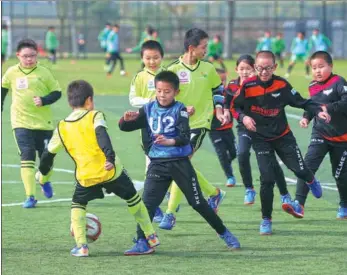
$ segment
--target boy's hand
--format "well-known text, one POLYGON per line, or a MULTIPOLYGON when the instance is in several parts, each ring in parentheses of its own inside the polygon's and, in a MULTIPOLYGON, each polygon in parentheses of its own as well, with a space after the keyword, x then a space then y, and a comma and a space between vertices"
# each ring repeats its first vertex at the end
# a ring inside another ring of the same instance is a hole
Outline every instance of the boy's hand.
POLYGON ((244 116, 242 122, 244 125, 249 131, 256 132, 256 126, 255 128, 256 123, 255 122, 252 118, 248 116, 244 116))
POLYGON ((192 116, 195 112, 195 108, 192 106, 187 106, 186 109, 187 107, 187 112, 189 116, 192 116))
POLYGON ((110 58, 111 54, 110 53, 106 53, 105 57, 106 55, 106 58, 110 58))
POLYGON ((331 119, 331 116, 326 112, 319 112, 318 115, 318 117, 325 121, 327 123, 329 123, 331 119))
POLYGON ((303 128, 307 128, 310 122, 309 121, 307 118, 302 118, 299 123, 300 127, 303 128))
POLYGON ((229 109, 224 109, 224 115, 225 119, 229 120, 227 121, 230 122, 231 121, 231 117, 229 109))
POLYGON ((136 119, 139 115, 139 112, 137 111, 126 111, 124 114, 124 121, 132 121, 136 119))
POLYGON ((35 106, 39 107, 43 106, 42 103, 42 99, 40 97, 36 96, 34 96, 33 99, 35 106))
POLYGON ((104 169, 105 167, 105 170, 109 171, 113 169, 114 168, 114 164, 108 161, 106 161, 105 164, 104 169))
POLYGON ((225 116, 222 108, 216 108, 216 118, 220 121, 222 126, 224 126, 226 124, 231 120, 229 119, 225 116))
POLYGON ((153 143, 162 145, 167 146, 171 146, 175 145, 175 140, 173 139, 168 139, 164 136, 162 135, 158 135, 153 143))

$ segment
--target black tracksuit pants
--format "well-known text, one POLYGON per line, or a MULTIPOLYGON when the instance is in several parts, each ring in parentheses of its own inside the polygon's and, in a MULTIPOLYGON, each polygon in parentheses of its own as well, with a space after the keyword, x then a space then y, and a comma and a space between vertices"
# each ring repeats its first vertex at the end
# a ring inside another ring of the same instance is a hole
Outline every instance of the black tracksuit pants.
POLYGON ((258 138, 253 138, 253 148, 255 152, 260 172, 260 179, 261 185, 260 190, 260 194, 263 218, 271 218, 273 207, 273 195, 274 197, 273 189, 276 179, 276 166, 277 160, 275 154, 276 153, 286 166, 299 178, 307 182, 311 182, 314 178, 313 174, 306 165, 302 157, 301 152, 291 131, 289 133, 277 139, 269 141, 258 138))
POLYGON ((222 168, 227 178, 233 177, 233 170, 231 165, 232 161, 236 158, 236 154, 235 137, 232 129, 227 129, 223 130, 212 130, 209 132, 209 136, 214 148, 217 155, 222 168))
MULTIPOLYGON (((336 143, 330 142, 320 136, 316 134, 312 134, 310 144, 304 160, 310 170, 315 174, 324 159, 325 155, 329 153, 332 171, 332 174, 336 182, 337 187, 340 197, 340 207, 347 207, 347 144, 343 143, 336 143)), ((298 179, 296 193, 296 200, 298 200, 301 205, 305 205, 306 199, 309 192, 309 189, 304 180, 298 179)))
MULTIPOLYGON (((172 181, 175 181, 178 186, 182 191, 188 202, 210 225, 218 234, 223 234, 226 229, 222 221, 216 213, 212 210, 203 196, 193 167, 188 157, 185 158, 167 161, 160 160, 162 161, 152 159, 147 171, 146 180, 144 186, 144 191, 142 197, 144 203, 148 211, 151 221, 152 221, 157 207, 158 207, 164 198, 167 191, 172 181)), ((137 238, 145 238, 144 233, 138 225, 137 228, 137 238)))

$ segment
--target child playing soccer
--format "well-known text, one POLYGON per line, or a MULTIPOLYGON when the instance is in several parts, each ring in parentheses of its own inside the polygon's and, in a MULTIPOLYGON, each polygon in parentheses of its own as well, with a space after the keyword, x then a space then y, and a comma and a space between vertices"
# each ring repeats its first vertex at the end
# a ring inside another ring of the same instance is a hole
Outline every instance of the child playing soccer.
POLYGON ((263 37, 259 39, 259 41, 256 47, 256 52, 263 51, 271 51, 272 47, 272 43, 271 32, 269 31, 265 31, 263 37))
POLYGON ((71 213, 71 222, 74 234, 76 245, 71 251, 72 256, 84 257, 89 256, 89 251, 86 238, 86 211, 87 205, 91 200, 104 198, 103 188, 109 193, 113 193, 127 202, 129 212, 133 215, 136 221, 140 224, 149 245, 148 251, 153 253, 153 247, 159 245, 159 241, 154 230, 145 207, 131 180, 122 166, 113 149, 107 130, 107 125, 103 113, 94 110, 93 94, 93 88, 88 82, 81 80, 70 82, 67 91, 68 101, 73 111, 66 119, 60 121, 48 146, 41 158, 39 169, 42 178, 48 177, 53 165, 54 158, 60 149, 64 148, 76 164, 76 168, 75 172, 76 180, 75 190, 72 198, 71 213))
POLYGON ((287 72, 285 75, 285 78, 288 78, 291 72, 297 61, 304 61, 305 64, 306 78, 310 78, 309 73, 310 70, 309 65, 308 58, 309 50, 309 45, 308 41, 305 37, 305 33, 303 32, 297 32, 297 37, 293 39, 291 46, 291 54, 292 52, 291 60, 288 67, 287 72))
MULTIPOLYGON (((155 99, 155 90, 154 79, 155 75, 164 70, 161 64, 164 54, 163 50, 159 42, 152 40, 148 40, 142 44, 141 57, 144 67, 140 72, 136 74, 131 83, 129 98, 131 106, 138 108, 140 108, 147 103, 155 99)), ((150 161, 148 157, 148 154, 151 144, 150 136, 146 128, 141 129, 142 147, 145 153, 146 157, 146 171, 150 161)), ((160 223, 163 217, 163 214, 159 206, 154 217, 153 222, 160 223)))
MULTIPOLYGON (((214 109, 214 114, 211 125, 211 131, 209 132, 209 136, 219 160, 221 166, 227 179, 226 187, 231 187, 235 186, 236 182, 231 164, 236 157, 236 147, 234 134, 232 129, 233 125, 232 119, 227 123, 223 127, 220 121, 216 118, 214 109)), ((222 83, 225 88, 226 85, 226 72, 221 69, 216 69, 221 79, 222 83)), ((231 114, 230 103, 228 105, 227 101, 224 108, 224 114, 229 118, 231 118, 231 114)))
MULTIPOLYGON (((292 133, 289 127, 284 109, 287 105, 308 110, 317 115, 324 121, 329 122, 330 118, 329 114, 323 111, 319 104, 301 97, 299 93, 284 79, 273 74, 277 67, 274 54, 269 51, 260 51, 256 57, 255 68, 258 73, 258 77, 252 77, 246 80, 241 87, 239 92, 234 101, 235 109, 239 114, 238 120, 243 123, 248 130, 251 136, 253 149, 255 150, 260 173, 260 179, 261 183, 260 194, 262 209, 262 221, 260 225, 260 235, 268 235, 272 234, 272 223, 273 189, 276 178, 275 167, 276 158, 275 151, 287 167, 294 172, 297 177, 303 179, 311 190, 312 194, 319 199, 322 195, 322 190, 320 185, 306 165, 302 158, 300 150, 292 133)), ((287 211, 293 215, 298 215, 299 210, 296 204, 288 204, 287 211)))
MULTIPOLYGON (((252 177, 252 172, 250 162, 250 151, 252 143, 252 139, 249 132, 242 123, 238 123, 237 127, 238 137, 238 153, 237 155, 239 164, 239 168, 243 183, 246 189, 244 199, 244 205, 250 205, 254 204, 256 192, 255 193, 252 177)), ((226 102, 226 107, 229 106, 233 98, 243 83, 249 78, 255 75, 254 66, 255 62, 253 57, 249 55, 241 55, 237 61, 235 71, 240 76, 236 79, 230 81, 227 87, 226 102)), ((285 210, 288 208, 288 204, 291 204, 291 198, 288 191, 283 171, 276 158, 273 162, 276 180, 276 183, 280 191, 282 208, 285 210)), ((238 121, 239 114, 232 108, 233 117, 238 121)))
MULTIPOLYGON (((40 157, 52 136, 54 127, 53 117, 50 105, 56 102, 61 96, 61 89, 58 82, 49 70, 36 61, 38 52, 37 45, 32 39, 24 39, 19 42, 17 46, 17 57, 19 60, 19 64, 12 66, 7 70, 2 79, 1 104, 1 110, 3 110, 3 103, 10 88, 12 92, 11 119, 12 127, 19 154, 21 159, 21 176, 24 186, 27 199, 24 201, 23 208, 33 208, 36 204, 35 161, 37 151, 40 157)), ((47 198, 51 198, 53 194, 51 183, 47 181, 41 183, 42 191, 47 198)))
MULTIPOLYGON (((333 176, 334 176, 340 197, 339 208, 337 214, 337 219, 347 219, 347 164, 346 160, 347 154, 347 81, 342 77, 333 73, 333 60, 329 53, 322 51, 317 51, 310 57, 310 63, 314 80, 309 84, 309 92, 312 100, 318 103, 326 106, 327 110, 331 116, 331 120, 329 124, 325 123, 311 112, 305 112, 303 117, 300 122, 301 127, 307 128, 312 118, 314 122, 313 125, 310 144, 304 160, 310 170, 315 174, 327 153, 329 153, 333 176)), ((300 214, 299 218, 303 218, 304 212, 304 208, 309 189, 303 180, 299 179, 297 185, 296 198, 300 214)))
MULTIPOLYGON (((179 92, 179 78, 175 73, 168 71, 164 71, 156 75, 155 79, 156 95, 156 100, 146 104, 137 112, 126 112, 119 122, 120 129, 124 131, 130 131, 145 128, 149 131, 152 142, 148 155, 151 160, 148 169, 144 188, 143 199, 152 220, 156 209, 162 201, 172 181, 175 181, 186 197, 188 202, 211 226, 225 242, 230 249, 240 249, 240 244, 235 236, 224 226, 222 221, 210 207, 202 195, 196 174, 189 159, 193 151, 190 141, 190 133, 187 108, 180 101, 175 101, 175 97, 179 92)), ((150 248, 142 230, 138 226, 137 231, 137 240, 134 246, 130 249, 125 251, 125 255, 136 255, 149 254, 150 248)))
POLYGON ((283 53, 285 49, 285 42, 283 38, 283 33, 279 32, 276 36, 272 41, 272 51, 275 55, 277 59, 278 59, 280 64, 280 68, 282 68, 284 67, 283 58, 283 53))
MULTIPOLYGON (((224 96, 224 89, 219 76, 212 64, 202 60, 206 54, 208 39, 208 34, 204 31, 195 27, 186 32, 184 42, 185 53, 171 64, 167 69, 176 73, 180 81, 180 92, 176 98, 187 106, 188 114, 191 116, 189 122, 191 131, 190 136, 193 149, 193 153, 199 149, 207 132, 211 127, 211 123, 213 116, 213 109, 216 109, 216 118, 221 121, 222 126, 228 121, 223 112, 224 96)), ((176 223, 175 212, 182 199, 183 195, 181 191, 174 182, 171 187, 168 208, 165 215, 159 226, 162 229, 171 230, 176 223)), ((226 193, 226 192, 210 184, 199 171, 195 170, 201 188, 204 194, 208 196, 210 205, 216 212, 226 193)))
POLYGON ((217 61, 221 66, 222 70, 226 71, 227 70, 222 58, 223 50, 223 44, 220 35, 215 35, 212 40, 211 39, 208 43, 207 56, 208 61, 212 63, 215 61, 217 61))

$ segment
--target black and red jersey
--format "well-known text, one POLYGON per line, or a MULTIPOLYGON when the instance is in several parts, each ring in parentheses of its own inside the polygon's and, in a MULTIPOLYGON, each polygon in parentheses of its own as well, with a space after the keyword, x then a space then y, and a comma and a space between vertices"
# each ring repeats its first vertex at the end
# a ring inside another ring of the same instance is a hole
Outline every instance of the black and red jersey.
POLYGON ((305 112, 303 116, 309 120, 314 119, 313 131, 320 134, 323 138, 332 142, 339 142, 337 143, 347 142, 347 83, 345 79, 338 75, 332 74, 326 81, 322 82, 312 81, 309 86, 309 90, 310 96, 313 101, 326 106, 329 114, 331 115, 331 120, 329 124, 322 121, 310 112, 305 112))
POLYGON ((243 84, 233 101, 235 111, 239 113, 239 121, 242 121, 244 116, 250 116, 256 123, 256 137, 267 140, 272 140, 283 136, 290 132, 290 130, 285 112, 285 108, 288 104, 293 107, 304 109, 314 114, 316 114, 321 111, 320 104, 309 99, 305 99, 284 79, 278 76, 273 75, 272 79, 267 82, 262 82, 257 76, 247 79, 243 84))
POLYGON ((224 91, 224 109, 229 109, 230 113, 231 121, 227 124, 223 126, 222 126, 220 121, 216 118, 216 112, 214 109, 214 114, 211 126, 212 131, 213 130, 222 130, 231 129, 233 126, 233 117, 237 119, 234 115, 234 110, 230 107, 232 107, 231 103, 234 96, 240 86, 239 83, 239 79, 235 79, 237 80, 231 80, 225 88, 224 91))

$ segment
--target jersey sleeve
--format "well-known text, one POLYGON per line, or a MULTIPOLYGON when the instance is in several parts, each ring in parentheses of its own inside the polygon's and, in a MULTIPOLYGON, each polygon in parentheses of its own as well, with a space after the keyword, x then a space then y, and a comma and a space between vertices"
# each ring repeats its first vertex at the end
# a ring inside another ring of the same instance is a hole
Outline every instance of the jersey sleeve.
POLYGON ((140 108, 144 105, 148 103, 152 99, 148 98, 142 97, 141 90, 141 86, 140 79, 137 74, 137 76, 134 77, 131 83, 129 97, 129 99, 131 106, 138 108, 140 108))
POLYGON ((9 76, 10 72, 8 69, 2 78, 2 86, 3 88, 10 89, 11 85, 11 82, 9 76))
POLYGON ((233 113, 233 117, 238 120, 239 123, 242 123, 243 119, 243 118, 245 115, 243 111, 244 110, 245 98, 245 90, 244 86, 241 86, 241 87, 235 94, 232 101, 232 107, 234 111, 233 113))
POLYGON ((337 90, 339 98, 339 100, 330 103, 326 105, 328 113, 343 113, 347 115, 347 84, 346 80, 342 79, 337 83, 337 90))
POLYGON ((48 88, 48 93, 51 93, 53 91, 60 91, 61 93, 61 88, 58 81, 55 78, 51 72, 47 68, 47 79, 45 79, 46 84, 48 88))
POLYGON ((213 67, 209 75, 209 80, 211 84, 211 86, 213 97, 213 101, 215 106, 218 107, 223 107, 224 103, 224 88, 219 75, 218 74, 215 68, 213 67))
POLYGON ((63 144, 60 138, 59 134, 58 129, 55 129, 52 137, 50 141, 47 148, 49 153, 56 154, 63 148, 63 144))
POLYGON ((107 129, 108 127, 106 122, 105 115, 101 112, 97 112, 94 118, 94 129, 98 128, 97 127, 101 126, 107 129))

